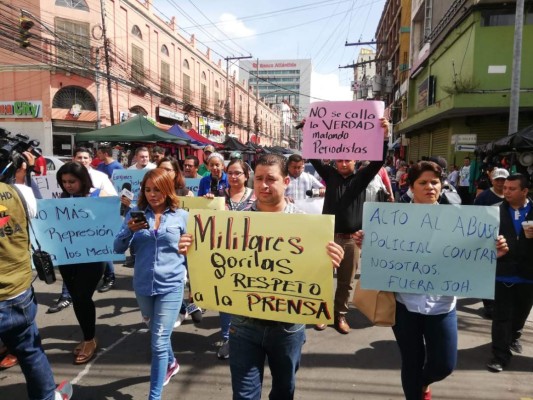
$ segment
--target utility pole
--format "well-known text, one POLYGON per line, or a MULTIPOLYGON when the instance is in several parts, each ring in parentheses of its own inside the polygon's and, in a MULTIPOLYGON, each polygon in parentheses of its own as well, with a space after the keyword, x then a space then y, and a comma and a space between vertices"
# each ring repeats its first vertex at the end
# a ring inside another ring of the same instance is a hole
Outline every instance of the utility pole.
POLYGON ((102 35, 104 43, 104 56, 106 68, 107 87, 109 106, 110 117, 111 125, 114 125, 114 113, 112 99, 112 91, 110 75, 110 71, 109 48, 108 50, 109 42, 106 35, 105 14, 105 7, 104 0, 100 0, 101 9, 102 31, 102 35))
POLYGON ((260 142, 259 141, 259 122, 260 124, 259 115, 259 60, 257 57, 256 62, 256 107, 255 123, 254 125, 256 137, 256 143, 260 142))
MULTIPOLYGON (((224 117, 225 134, 226 140, 229 136, 229 128, 231 124, 232 118, 232 114, 230 104, 230 93, 229 70, 229 60, 234 60, 249 59, 253 57, 251 56, 240 56, 236 57, 234 56, 225 58, 226 62, 226 97, 224 117)), ((233 105, 235 108, 235 101, 233 105)))
POLYGON ((520 86, 522 42, 524 13, 524 0, 516 0, 515 26, 512 75, 510 109, 509 119, 508 136, 518 131, 519 108, 520 104, 520 86))
POLYGON ((100 101, 100 86, 99 77, 100 73, 99 60, 99 47, 96 47, 95 52, 95 74, 96 96, 96 128, 99 129, 101 128, 100 101))

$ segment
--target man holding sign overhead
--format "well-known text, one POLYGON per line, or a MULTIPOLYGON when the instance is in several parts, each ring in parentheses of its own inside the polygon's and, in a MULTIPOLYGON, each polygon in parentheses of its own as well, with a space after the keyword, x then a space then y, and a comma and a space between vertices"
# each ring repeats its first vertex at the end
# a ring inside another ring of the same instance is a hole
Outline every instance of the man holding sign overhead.
MULTIPOLYGON (((232 379, 233 399, 260 399, 263 379, 265 357, 267 357, 272 377, 272 388, 269 399, 294 399, 295 377, 300 364, 301 350, 305 340, 305 325, 234 315, 231 321, 229 345, 231 375, 232 379)), ((290 180, 287 175, 284 157, 272 153, 260 157, 256 165, 254 181, 254 189, 257 199, 251 207, 252 211, 295 214, 301 212, 292 204, 287 202, 284 195, 290 180)), ((325 248, 334 266, 338 266, 344 255, 342 248, 331 240, 325 248)), ((182 234, 178 247, 180 254, 186 254, 193 241, 191 234, 182 234)))
MULTIPOLYGON (((347 159, 335 159, 336 168, 323 164, 319 159, 309 160, 326 184, 324 205, 322 213, 335 215, 335 242, 344 248, 345 256, 337 270, 337 286, 335 294, 335 327, 340 333, 345 334, 349 333, 350 327, 346 319, 346 315, 349 309, 348 303, 353 284, 360 252, 354 244, 354 235, 362 226, 362 213, 366 187, 382 167, 388 147, 389 124, 387 120, 374 118, 372 124, 383 127, 383 134, 378 141, 381 145, 381 158, 377 161, 371 161, 369 165, 356 172, 354 167, 356 162, 352 156, 347 159)), ((310 136, 304 130, 304 140, 313 140, 317 134, 314 129, 310 129, 310 136)), ((323 157, 332 158, 339 158, 339 154, 329 153, 323 157)), ((326 329, 326 324, 316 324, 316 330, 322 330, 326 329)), ((329 123, 323 122, 328 128, 334 124, 333 119, 329 123)), ((330 130, 319 135, 334 134, 330 130)), ((340 112, 328 111, 329 115, 340 112)), ((313 128, 313 122, 309 122, 310 128, 313 128)), ((342 130, 341 136, 349 130, 342 130)), ((331 148, 338 149, 337 145, 332 145, 331 148)), ((347 111, 339 114, 347 115, 347 111)), ((347 102, 340 102, 341 106, 347 102)), ((370 158, 366 154, 364 158, 370 158)), ((350 115, 356 114, 353 111, 350 115)), ((346 141, 343 139, 338 142, 346 141)))

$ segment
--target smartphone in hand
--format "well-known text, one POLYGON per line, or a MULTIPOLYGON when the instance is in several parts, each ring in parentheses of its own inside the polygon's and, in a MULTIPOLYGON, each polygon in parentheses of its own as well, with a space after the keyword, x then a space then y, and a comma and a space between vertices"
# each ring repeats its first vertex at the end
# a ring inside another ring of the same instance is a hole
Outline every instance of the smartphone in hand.
POLYGON ((131 211, 130 215, 132 219, 134 219, 136 223, 141 222, 148 223, 144 211, 131 211))

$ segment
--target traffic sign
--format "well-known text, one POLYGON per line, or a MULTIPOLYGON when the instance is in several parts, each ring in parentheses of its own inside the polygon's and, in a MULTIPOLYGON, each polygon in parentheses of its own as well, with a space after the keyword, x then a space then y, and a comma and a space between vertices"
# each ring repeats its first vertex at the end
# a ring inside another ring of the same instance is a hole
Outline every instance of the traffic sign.
POLYGON ((457 134, 451 136, 451 144, 476 144, 477 142, 477 134, 457 134))
POLYGON ((476 148, 476 145, 464 144, 456 144, 455 147, 455 151, 458 152, 474 152, 476 148))

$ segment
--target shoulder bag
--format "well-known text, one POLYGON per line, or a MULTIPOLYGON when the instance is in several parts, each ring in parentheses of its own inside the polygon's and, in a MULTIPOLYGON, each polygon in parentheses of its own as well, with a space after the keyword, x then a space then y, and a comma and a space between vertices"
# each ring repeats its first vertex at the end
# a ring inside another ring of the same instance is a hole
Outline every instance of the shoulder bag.
POLYGON ((385 327, 389 327, 394 326, 395 322, 396 301, 394 293, 392 292, 368 289, 364 289, 360 287, 360 279, 357 282, 353 299, 353 303, 357 308, 373 325, 385 327))

